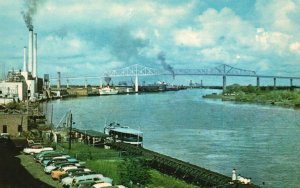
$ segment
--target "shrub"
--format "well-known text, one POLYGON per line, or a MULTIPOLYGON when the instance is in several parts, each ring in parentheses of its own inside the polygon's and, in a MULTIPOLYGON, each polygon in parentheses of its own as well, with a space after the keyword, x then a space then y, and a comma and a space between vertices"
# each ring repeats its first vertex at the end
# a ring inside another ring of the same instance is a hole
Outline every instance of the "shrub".
POLYGON ((19 103, 13 102, 11 102, 5 105, 7 107, 5 108, 11 109, 20 110, 21 107, 19 103))
POLYGON ((150 172, 149 174, 149 169, 146 165, 144 160, 138 159, 130 159, 128 158, 121 164, 119 168, 120 169, 119 173, 120 172, 121 183, 128 185, 129 182, 132 182, 134 184, 140 184, 145 185, 149 183, 151 179, 150 172))

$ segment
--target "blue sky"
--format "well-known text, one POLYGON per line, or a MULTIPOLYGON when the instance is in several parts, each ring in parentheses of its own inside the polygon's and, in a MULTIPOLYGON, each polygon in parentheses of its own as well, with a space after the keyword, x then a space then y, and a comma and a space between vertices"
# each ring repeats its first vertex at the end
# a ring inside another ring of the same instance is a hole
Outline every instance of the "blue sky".
MULTIPOLYGON (((239 68, 253 70, 260 74, 299 76, 300 66, 300 0, 191 0, 187 1, 175 0, 155 0, 150 1, 132 0, 128 1, 116 0, 76 0, 39 0, 37 4, 37 10, 33 16, 34 31, 38 33, 38 72, 40 76, 46 73, 54 76, 58 70, 64 75, 99 75, 106 70, 120 68, 135 64, 139 64, 154 67, 163 68, 157 57, 159 53, 164 52, 166 62, 174 68, 200 68, 213 67, 223 63, 239 68)), ((19 0, 0 0, 0 18, 2 25, 0 29, 0 51, 1 75, 4 69, 22 69, 23 48, 28 42, 28 31, 24 22, 21 12, 26 10, 25 1, 19 0)))

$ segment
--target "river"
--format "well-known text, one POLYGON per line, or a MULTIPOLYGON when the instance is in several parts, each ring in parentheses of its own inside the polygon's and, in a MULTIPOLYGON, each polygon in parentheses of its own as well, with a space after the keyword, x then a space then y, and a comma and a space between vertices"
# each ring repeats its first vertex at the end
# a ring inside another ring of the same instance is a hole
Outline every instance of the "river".
POLYGON ((144 132, 144 147, 206 168, 229 176, 233 168, 237 168, 237 173, 247 177, 251 177, 253 182, 260 186, 265 181, 265 187, 292 188, 300 186, 300 165, 299 161, 300 153, 300 111, 279 107, 237 103, 208 99, 203 99, 202 95, 213 92, 210 90, 191 89, 178 91, 159 93, 151 93, 135 95, 125 95, 105 96, 85 97, 51 101, 45 108, 49 116, 51 107, 53 103, 53 121, 56 125, 68 110, 72 111, 75 123, 74 127, 81 129, 91 129, 103 132, 105 122, 115 121, 132 128, 139 129, 144 132))

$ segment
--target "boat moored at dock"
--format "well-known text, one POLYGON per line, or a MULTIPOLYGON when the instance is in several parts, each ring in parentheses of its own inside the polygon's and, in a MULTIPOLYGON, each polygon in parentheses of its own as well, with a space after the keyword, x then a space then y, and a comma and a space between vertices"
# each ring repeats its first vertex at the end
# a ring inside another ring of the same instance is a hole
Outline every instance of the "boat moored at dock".
POLYGON ((110 87, 108 85, 107 87, 99 88, 99 94, 102 95, 113 95, 118 94, 118 90, 110 87))
POLYGON ((106 125, 104 129, 104 133, 108 135, 112 138, 114 142, 121 142, 125 143, 139 146, 143 146, 143 132, 142 132, 139 130, 134 129, 130 128, 127 126, 122 126, 118 123, 114 122, 107 125, 106 125))

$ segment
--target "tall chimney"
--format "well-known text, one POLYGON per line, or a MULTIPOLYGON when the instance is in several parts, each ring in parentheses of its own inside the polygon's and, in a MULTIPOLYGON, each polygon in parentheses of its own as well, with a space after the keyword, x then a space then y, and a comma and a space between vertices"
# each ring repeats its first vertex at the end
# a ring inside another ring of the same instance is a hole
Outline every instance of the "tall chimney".
POLYGON ((28 72, 31 72, 32 74, 33 60, 33 30, 31 27, 29 30, 29 36, 28 51, 28 72))
POLYGON ((26 57, 27 59, 26 54, 26 47, 24 47, 24 53, 23 58, 24 56, 23 65, 23 72, 27 72, 27 67, 26 60, 27 62, 26 57))
POLYGON ((33 40, 33 59, 32 72, 32 76, 35 78, 37 78, 37 33, 34 33, 33 40))

